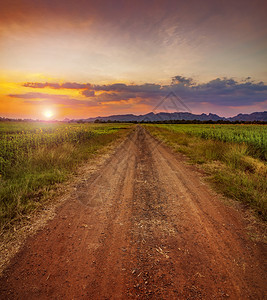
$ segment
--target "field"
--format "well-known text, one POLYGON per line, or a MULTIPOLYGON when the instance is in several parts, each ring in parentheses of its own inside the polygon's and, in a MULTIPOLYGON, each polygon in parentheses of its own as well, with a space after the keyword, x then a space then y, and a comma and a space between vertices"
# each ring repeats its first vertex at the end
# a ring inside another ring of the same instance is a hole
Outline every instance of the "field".
POLYGON ((1 227, 8 226, 9 222, 22 218, 25 214, 41 205, 49 196, 54 185, 67 180, 72 173, 74 173, 78 165, 85 161, 98 151, 125 134, 131 126, 123 124, 68 124, 64 123, 6 122, 1 122, 0 127, 0 212, 1 227))
POLYGON ((201 164, 204 170, 210 175, 210 179, 217 190, 232 198, 236 199, 253 208, 257 211, 259 215, 266 219, 267 207, 267 167, 266 163, 267 157, 267 126, 263 125, 231 125, 185 124, 165 125, 146 125, 146 128, 156 137, 169 145, 175 150, 184 154, 190 157, 192 163, 201 164))
MULTIPOLYGON (((0 217, 2 229, 18 219, 23 219, 26 214, 42 205, 51 195, 56 184, 66 181, 75 171, 78 165, 87 160, 100 149, 104 148, 113 141, 127 133, 132 126, 128 124, 83 124, 19 122, 1 122, 0 127, 0 217)), ((227 195, 251 206, 262 216, 266 219, 266 207, 267 189, 266 184, 267 168, 266 164, 267 154, 267 126, 261 125, 175 124, 144 125, 155 136, 168 144, 176 150, 189 156, 193 163, 201 164, 208 173, 216 189, 227 195)))
MULTIPOLYGON (((265 153, 261 143, 239 141, 223 141, 214 136, 210 139, 213 128, 205 125, 182 125, 72 124, 12 124, 2 124, 2 158, 1 201, 2 232, 0 236, 0 278, 0 293, 3 299, 55 298, 66 299, 206 299, 264 299, 266 282, 265 275, 264 223, 241 203, 221 197, 218 190, 256 210, 262 217, 266 218, 266 161, 260 158, 265 153), (214 189, 206 182, 208 178, 213 182, 214 189), (211 134, 200 137, 205 130, 211 134), (17 256, 18 245, 22 245, 17 256)), ((247 136, 246 130, 254 133, 254 127, 225 126, 220 132, 243 132, 243 136, 247 136)), ((264 127, 255 127, 255 131, 266 133, 264 127)))
POLYGON ((165 128, 174 132, 181 133, 185 133, 191 136, 196 136, 200 137, 204 139, 210 139, 225 142, 232 143, 247 144, 247 153, 258 158, 262 159, 267 160, 267 126, 261 125, 241 125, 237 124, 233 125, 225 124, 226 125, 214 124, 185 124, 187 125, 179 124, 174 125, 157 125, 161 128, 165 128))

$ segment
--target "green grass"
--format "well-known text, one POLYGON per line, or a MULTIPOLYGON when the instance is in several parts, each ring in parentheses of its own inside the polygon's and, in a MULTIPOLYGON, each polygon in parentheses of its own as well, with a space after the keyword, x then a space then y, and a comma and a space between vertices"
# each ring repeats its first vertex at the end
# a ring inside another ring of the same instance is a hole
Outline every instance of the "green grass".
POLYGON ((66 181, 77 169, 79 165, 95 155, 99 149, 104 148, 115 140, 124 135, 130 130, 131 125, 123 124, 80 124, 46 123, 2 122, 0 125, 0 226, 3 229, 13 222, 24 217, 29 212, 43 205, 46 200, 50 197, 56 184, 66 181))
POLYGON ((237 200, 253 208, 265 221, 267 217, 267 186, 266 141, 267 127, 255 125, 215 125, 215 128, 205 124, 192 124, 160 125, 145 125, 150 133, 170 146, 175 150, 189 156, 192 162, 201 165, 210 175, 210 179, 217 190, 227 196, 237 200))
POLYGON ((259 158, 267 160, 267 125, 245 125, 237 124, 233 125, 225 124, 182 124, 168 125, 164 124, 158 126, 161 128, 166 128, 174 132, 181 133, 185 133, 191 136, 197 136, 207 140, 211 139, 214 140, 225 142, 244 144, 246 145, 247 152, 251 155, 259 158))

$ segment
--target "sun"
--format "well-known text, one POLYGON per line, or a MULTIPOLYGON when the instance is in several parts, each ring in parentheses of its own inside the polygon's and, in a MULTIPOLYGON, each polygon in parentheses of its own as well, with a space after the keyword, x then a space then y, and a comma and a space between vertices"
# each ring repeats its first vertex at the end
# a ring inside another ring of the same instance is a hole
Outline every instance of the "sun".
POLYGON ((53 117, 54 114, 52 110, 46 109, 48 110, 43 111, 43 116, 44 114, 45 118, 50 119, 52 117, 53 117))

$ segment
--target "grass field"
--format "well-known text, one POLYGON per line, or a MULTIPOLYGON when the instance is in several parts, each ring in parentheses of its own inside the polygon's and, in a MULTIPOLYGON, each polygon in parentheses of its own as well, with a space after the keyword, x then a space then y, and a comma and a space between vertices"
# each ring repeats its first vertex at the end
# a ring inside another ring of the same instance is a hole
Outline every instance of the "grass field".
MULTIPOLYGON (((50 199, 56 185, 65 181, 76 172, 77 167, 118 138, 125 136, 133 125, 127 124, 81 124, 22 122, 0 122, 0 225, 3 230, 17 220, 23 219, 29 212, 41 206, 50 199)), ((210 178, 218 190, 231 197, 243 202, 254 208, 265 220, 267 213, 267 167, 266 163, 267 155, 267 126, 255 125, 222 125, 192 124, 155 124, 153 125, 144 125, 152 134, 178 151, 188 155, 194 163, 201 164, 206 171, 210 174, 210 178)))
POLYGON ((90 158, 99 150, 105 147, 128 132, 131 126, 126 124, 68 124, 64 123, 6 122, 0 122, 0 222, 2 229, 18 219, 22 218, 30 211, 40 206, 50 196, 54 185, 66 181, 75 171, 80 164, 90 158))
POLYGON ((159 125, 159 127, 168 129, 174 132, 181 133, 185 133, 191 136, 196 136, 200 137, 204 139, 210 139, 224 142, 233 143, 246 144, 246 149, 247 153, 258 158, 262 159, 267 160, 267 126, 263 125, 241 125, 237 124, 233 125, 225 124, 224 125, 220 124, 177 124, 173 125, 159 125))
POLYGON ((156 125, 145 125, 149 132, 170 146, 175 150, 184 154, 190 157, 193 163, 201 164, 208 174, 210 174, 210 179, 218 190, 227 196, 238 200, 255 209, 263 219, 267 219, 267 166, 266 162, 267 158, 267 126, 263 125, 224 125, 192 124, 160 124, 156 125))

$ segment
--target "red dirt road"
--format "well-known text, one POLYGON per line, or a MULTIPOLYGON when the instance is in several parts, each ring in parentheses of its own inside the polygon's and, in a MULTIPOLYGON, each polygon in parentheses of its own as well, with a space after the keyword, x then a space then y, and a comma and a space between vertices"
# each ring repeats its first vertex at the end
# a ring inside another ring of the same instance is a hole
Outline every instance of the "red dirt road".
POLYGON ((34 236, 30 237, 0 278, 0 299, 226 299, 264 299, 265 278, 264 259, 264 244, 253 242, 249 239, 242 214, 232 207, 226 205, 201 181, 199 173, 193 167, 183 163, 182 158, 160 144, 140 126, 134 131, 107 161, 104 166, 89 178, 78 185, 75 193, 58 209, 56 217, 34 236))

